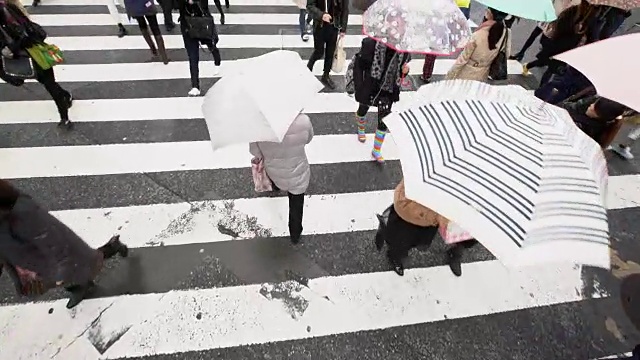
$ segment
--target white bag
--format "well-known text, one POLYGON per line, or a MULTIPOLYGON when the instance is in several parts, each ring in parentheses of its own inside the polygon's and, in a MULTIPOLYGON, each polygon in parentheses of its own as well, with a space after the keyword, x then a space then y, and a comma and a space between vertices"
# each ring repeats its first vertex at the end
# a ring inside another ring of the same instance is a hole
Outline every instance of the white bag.
POLYGON ((439 231, 441 236, 446 244, 453 244, 464 241, 471 240, 474 238, 470 233, 455 223, 450 221, 446 227, 442 226, 439 226, 439 231))
POLYGON ((335 73, 340 73, 344 71, 346 60, 346 52, 344 49, 344 37, 339 37, 336 45, 336 49, 334 53, 333 61, 331 70, 335 73))

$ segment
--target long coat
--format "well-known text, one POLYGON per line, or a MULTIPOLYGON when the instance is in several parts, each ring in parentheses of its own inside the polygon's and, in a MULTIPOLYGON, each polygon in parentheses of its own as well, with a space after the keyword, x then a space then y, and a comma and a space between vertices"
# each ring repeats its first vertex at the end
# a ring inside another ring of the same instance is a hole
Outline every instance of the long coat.
POLYGON ((511 42, 510 29, 506 31, 497 43, 496 48, 492 50, 489 48, 488 39, 490 24, 483 24, 477 31, 473 33, 472 37, 458 57, 452 67, 446 75, 445 79, 450 80, 458 79, 469 80, 473 80, 485 82, 487 81, 491 64, 498 54, 501 45, 506 35, 506 56, 509 57, 511 53, 511 42))
POLYGON ((253 156, 264 159, 264 164, 266 172, 269 177, 277 187, 284 191, 287 191, 295 195, 305 193, 308 187, 310 180, 310 167, 306 153, 305 146, 310 143, 314 135, 313 127, 309 118, 306 114, 301 113, 292 123, 284 137, 283 141, 279 143, 273 142, 259 142, 250 144, 250 152, 253 156))
MULTIPOLYGON (((102 253, 92 248, 68 227, 36 203, 30 196, 18 191, 18 196, 8 212, 6 207, 0 213, 0 266, 8 267, 18 291, 23 288, 25 279, 15 275, 27 273, 33 274, 44 285, 44 290, 62 285, 67 286, 85 284, 90 280, 94 279, 102 267, 103 261, 102 253)), ((0 192, 9 189, 16 190, 4 180, 0 180, 0 192)))
POLYGON ((350 0, 307 0, 307 10, 314 20, 314 28, 317 30, 324 25, 324 21, 322 19, 323 14, 329 12, 325 5, 325 4, 330 6, 333 26, 340 29, 341 32, 346 32, 348 24, 349 8, 350 0), (333 3, 336 6, 329 5, 333 3))

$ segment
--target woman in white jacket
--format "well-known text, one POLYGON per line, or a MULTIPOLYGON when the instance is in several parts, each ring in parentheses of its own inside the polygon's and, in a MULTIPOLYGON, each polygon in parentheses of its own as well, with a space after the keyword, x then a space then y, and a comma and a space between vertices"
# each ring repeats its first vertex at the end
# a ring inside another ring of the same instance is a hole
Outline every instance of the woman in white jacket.
POLYGON ((263 160, 266 173, 271 180, 275 191, 287 191, 289 202, 289 230, 292 243, 298 244, 303 229, 302 224, 304 201, 304 196, 310 181, 310 167, 304 146, 310 143, 314 135, 313 127, 309 118, 306 114, 300 113, 291 125, 281 143, 271 142, 259 142, 250 144, 250 153, 255 157, 263 160))

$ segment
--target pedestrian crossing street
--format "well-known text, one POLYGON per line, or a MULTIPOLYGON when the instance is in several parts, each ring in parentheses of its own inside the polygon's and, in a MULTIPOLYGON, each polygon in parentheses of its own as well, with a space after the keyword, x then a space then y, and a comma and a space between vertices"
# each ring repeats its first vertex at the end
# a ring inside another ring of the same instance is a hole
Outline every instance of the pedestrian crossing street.
MULTIPOLYGON (((462 278, 453 277, 444 258, 444 244, 437 240, 428 251, 412 251, 404 278, 396 275, 372 243, 377 223, 375 215, 390 204, 401 173, 396 145, 390 135, 382 149, 386 162, 382 167, 371 161, 372 132, 375 128, 375 109, 367 116, 369 137, 365 146, 356 141, 354 115, 357 104, 340 90, 344 88, 343 74, 333 74, 339 90, 324 90, 308 108, 316 135, 306 149, 312 168, 312 180, 305 201, 303 238, 298 246, 289 244, 286 196, 254 193, 247 145, 234 146, 213 152, 201 110, 202 99, 185 96, 190 88, 188 62, 178 29, 164 37, 172 63, 148 63, 149 52, 136 26, 122 16, 130 35, 120 40, 106 6, 92 0, 44 0, 38 8, 28 8, 34 20, 45 27, 52 43, 64 50, 66 63, 56 67, 56 78, 76 99, 69 115, 76 126, 72 132, 57 130, 58 112, 41 85, 31 82, 19 89, 0 82, 0 178, 9 179, 48 206, 55 215, 96 248, 116 232, 132 249, 129 259, 115 260, 103 270, 95 296, 69 312, 63 292, 53 291, 34 302, 16 297, 7 276, 0 278, 0 360, 45 359, 359 359, 572 359, 587 360, 630 350, 632 345, 617 338, 602 318, 619 306, 607 274, 599 270, 565 265, 506 269, 481 245, 465 253, 462 278)), ((218 25, 223 63, 219 75, 213 76, 213 60, 202 52, 200 73, 204 90, 246 59, 282 48, 299 52, 306 62, 312 50, 312 41, 304 43, 297 32, 298 10, 290 0, 232 0, 225 25, 218 25)), ((610 167, 608 206, 613 239, 633 240, 640 201, 640 177, 631 167, 610 167)), ((349 59, 359 47, 361 13, 351 15, 346 44, 349 59)), ((520 75, 521 65, 510 60, 508 82, 531 88, 533 81, 520 75)), ((454 59, 438 58, 433 79, 442 79, 454 59)), ((411 61, 411 72, 417 80, 422 68, 422 58, 411 61)), ((403 92, 397 110, 410 103, 413 93, 403 92)), ((322 65, 319 61, 313 73, 320 75, 322 65)), ((613 318, 624 329, 623 316, 613 318)))

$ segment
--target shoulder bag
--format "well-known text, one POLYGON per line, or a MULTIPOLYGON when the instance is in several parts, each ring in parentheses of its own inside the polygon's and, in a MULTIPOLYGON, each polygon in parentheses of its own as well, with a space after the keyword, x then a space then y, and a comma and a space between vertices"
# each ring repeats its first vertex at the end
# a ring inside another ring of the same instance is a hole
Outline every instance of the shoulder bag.
MULTIPOLYGON (((5 77, 16 79, 16 81, 7 82, 13 85, 22 84, 19 80, 32 79, 36 77, 35 69, 31 58, 27 55, 22 55, 15 52, 12 57, 6 57, 0 54, 0 73, 5 77)), ((13 40, 5 30, 0 25, 0 36, 4 37, 9 44, 13 43, 13 40)))
POLYGON ((197 2, 197 6, 200 11, 200 17, 192 13, 188 13, 184 20, 186 24, 186 29, 188 36, 194 39, 217 42, 218 37, 213 17, 209 15, 208 17, 197 2))
POLYGON ((506 42, 509 35, 509 32, 505 25, 505 33, 504 38, 500 46, 498 53, 492 62, 489 69, 489 75, 492 80, 506 80, 508 76, 507 69, 506 42))

